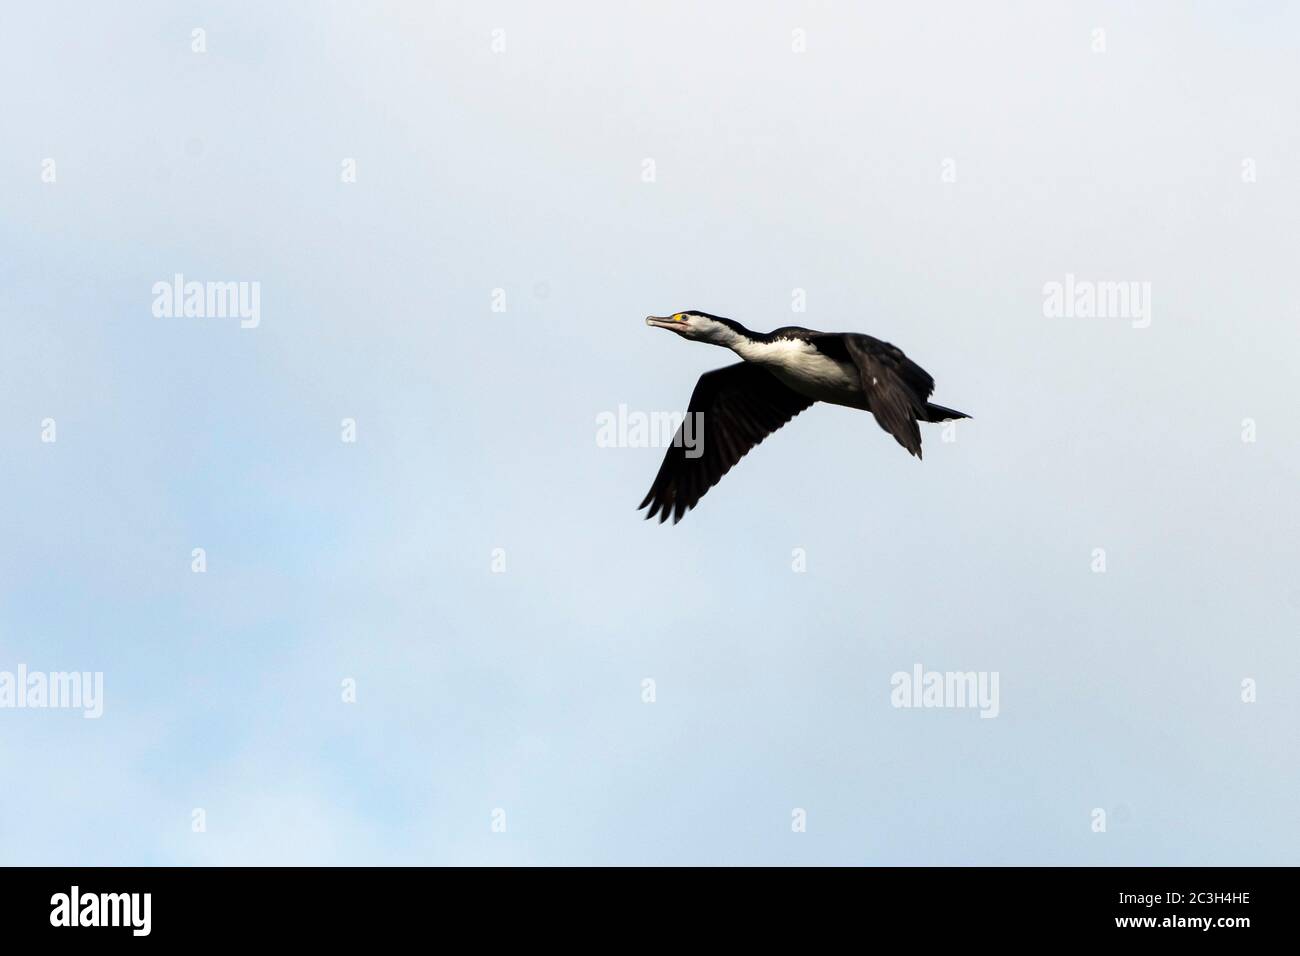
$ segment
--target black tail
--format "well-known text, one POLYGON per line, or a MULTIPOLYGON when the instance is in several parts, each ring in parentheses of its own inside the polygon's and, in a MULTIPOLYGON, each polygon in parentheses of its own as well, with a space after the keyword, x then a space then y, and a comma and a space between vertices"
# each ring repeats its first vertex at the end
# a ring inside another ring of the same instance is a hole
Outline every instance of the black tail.
POLYGON ((942 422, 952 420, 970 418, 968 414, 932 403, 927 403, 924 410, 925 415, 918 420, 929 422, 942 422))

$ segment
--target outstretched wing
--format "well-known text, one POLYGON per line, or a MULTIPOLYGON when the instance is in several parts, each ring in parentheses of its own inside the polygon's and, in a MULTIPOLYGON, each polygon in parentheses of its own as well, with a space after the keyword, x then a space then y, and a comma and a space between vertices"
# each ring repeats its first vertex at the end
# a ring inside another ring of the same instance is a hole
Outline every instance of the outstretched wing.
POLYGON ((791 390, 763 368, 744 362, 702 374, 693 392, 684 421, 666 455, 651 488, 638 508, 649 508, 646 518, 658 516, 661 523, 671 515, 676 524, 748 451, 815 401, 791 390), (693 436, 694 448, 687 448, 684 438, 693 436))
POLYGON ((922 457, 920 432, 917 421, 930 421, 927 401, 934 388, 934 379, 894 345, 864 334, 848 334, 842 337, 849 356, 858 369, 862 387, 870 409, 881 427, 892 435, 905 449, 918 458, 922 457))

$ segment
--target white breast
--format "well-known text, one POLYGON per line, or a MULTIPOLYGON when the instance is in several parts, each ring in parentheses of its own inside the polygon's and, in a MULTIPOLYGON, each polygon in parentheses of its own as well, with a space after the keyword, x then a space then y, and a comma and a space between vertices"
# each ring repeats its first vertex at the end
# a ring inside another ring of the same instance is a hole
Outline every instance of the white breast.
POLYGON ((809 343, 795 339, 780 339, 773 342, 749 342, 735 350, 746 360, 765 366, 786 385, 806 396, 831 403, 864 407, 856 366, 838 362, 826 356, 809 343))

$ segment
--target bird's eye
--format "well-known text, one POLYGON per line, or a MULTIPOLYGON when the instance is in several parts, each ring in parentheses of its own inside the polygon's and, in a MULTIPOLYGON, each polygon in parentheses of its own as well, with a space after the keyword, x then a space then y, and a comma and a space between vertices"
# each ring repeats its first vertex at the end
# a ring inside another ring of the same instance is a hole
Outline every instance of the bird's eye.
POLYGON ((685 314, 679 313, 673 316, 674 321, 685 321, 685 314))

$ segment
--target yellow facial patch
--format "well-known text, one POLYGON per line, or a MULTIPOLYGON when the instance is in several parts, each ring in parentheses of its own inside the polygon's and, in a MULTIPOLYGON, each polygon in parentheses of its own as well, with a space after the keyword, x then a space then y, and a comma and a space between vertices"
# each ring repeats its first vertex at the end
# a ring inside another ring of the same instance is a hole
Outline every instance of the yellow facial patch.
POLYGON ((684 320, 684 314, 680 313, 672 315, 672 321, 679 322, 684 320))

